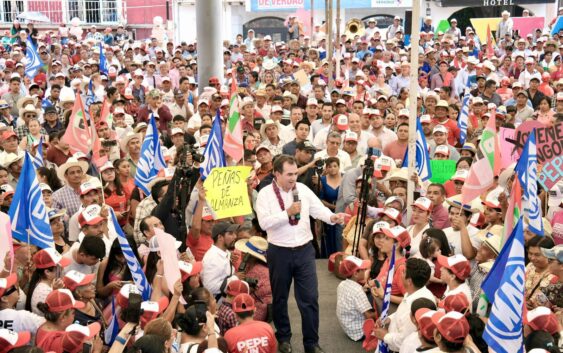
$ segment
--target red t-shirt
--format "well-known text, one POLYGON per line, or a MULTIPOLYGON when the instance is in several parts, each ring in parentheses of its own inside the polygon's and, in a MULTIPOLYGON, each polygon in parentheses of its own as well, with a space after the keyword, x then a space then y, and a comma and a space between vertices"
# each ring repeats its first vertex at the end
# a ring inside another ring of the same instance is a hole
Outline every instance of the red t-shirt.
MULTIPOLYGON (((407 260, 405 257, 395 260, 395 269, 392 284, 391 295, 399 296, 403 296, 406 292, 403 281, 403 276, 406 269, 405 265, 407 260)), ((383 288, 385 288, 386 283, 389 270, 390 260, 391 259, 387 258, 382 266, 377 279, 383 288)))
POLYGON ((213 240, 210 234, 200 233, 199 239, 194 237, 190 231, 187 238, 187 246, 191 251, 194 256, 196 261, 202 261, 205 254, 211 247, 213 244, 213 240))
POLYGON ((448 119, 444 122, 440 122, 436 119, 433 119, 433 122, 434 126, 438 125, 442 125, 448 129, 448 144, 452 146, 456 146, 456 144, 459 139, 460 135, 460 131, 457 125, 457 122, 453 120, 449 119, 448 119))
POLYGON ((227 331, 224 337, 227 342, 229 353, 245 353, 249 352, 264 353, 277 353, 277 342, 272 327, 267 323, 259 321, 249 321, 227 331))
POLYGON ((45 330, 40 327, 37 331, 36 338, 36 343, 37 347, 41 348, 46 352, 50 352, 63 353, 63 339, 65 335, 65 331, 49 331, 45 330))

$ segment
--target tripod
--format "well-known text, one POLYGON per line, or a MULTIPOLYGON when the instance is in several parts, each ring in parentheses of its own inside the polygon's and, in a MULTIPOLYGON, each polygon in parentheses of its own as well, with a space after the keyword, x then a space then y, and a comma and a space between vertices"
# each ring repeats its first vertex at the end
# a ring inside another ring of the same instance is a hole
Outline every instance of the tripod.
POLYGON ((365 161, 362 174, 362 178, 360 192, 358 196, 358 214, 356 215, 354 237, 352 247, 352 254, 357 257, 359 253, 359 246, 360 240, 365 228, 366 222, 368 202, 369 198, 371 181, 374 171, 374 162, 371 157, 379 152, 380 156, 380 151, 373 148, 368 148, 368 154, 365 161))

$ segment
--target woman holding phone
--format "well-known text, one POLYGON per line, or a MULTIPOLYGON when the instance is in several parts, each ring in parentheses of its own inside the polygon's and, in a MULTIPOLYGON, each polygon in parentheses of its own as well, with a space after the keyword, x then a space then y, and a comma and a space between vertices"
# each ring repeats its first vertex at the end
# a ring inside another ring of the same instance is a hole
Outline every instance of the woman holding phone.
POLYGON ((64 285, 60 277, 61 269, 70 264, 70 259, 63 257, 54 249, 50 248, 39 250, 33 257, 33 261, 35 268, 30 281, 28 293, 26 300, 25 309, 43 317, 43 314, 38 307, 38 303, 44 302, 49 294, 55 289, 63 288, 64 285))

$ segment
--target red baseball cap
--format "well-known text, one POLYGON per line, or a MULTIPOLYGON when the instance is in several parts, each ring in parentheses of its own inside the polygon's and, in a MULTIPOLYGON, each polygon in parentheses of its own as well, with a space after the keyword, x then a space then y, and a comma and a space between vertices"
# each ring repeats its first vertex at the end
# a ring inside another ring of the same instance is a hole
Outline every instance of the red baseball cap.
POLYGON ((468 299, 465 294, 460 292, 460 293, 448 295, 440 302, 440 306, 447 312, 455 311, 464 314, 469 314, 469 308, 470 304, 468 299))
POLYGON ((2 139, 5 140, 6 140, 12 137, 17 137, 16 133, 12 130, 7 130, 2 133, 2 139))
POLYGON ((343 114, 339 114, 333 118, 334 125, 336 126, 339 131, 344 131, 348 130, 349 127, 348 122, 348 118, 347 116, 343 114))
POLYGON ((457 254, 452 256, 448 257, 442 255, 438 255, 438 263, 442 266, 452 271, 457 278, 463 281, 468 278, 471 271, 470 263, 463 255, 457 254))
POLYGON ((443 338, 450 342, 457 343, 463 343, 465 339, 469 333, 470 328, 467 320, 463 314, 453 311, 448 313, 436 312, 432 317, 432 321, 443 338))
POLYGON ((254 300, 249 294, 243 293, 238 295, 234 298, 234 299, 232 303, 232 308, 235 313, 240 313, 247 312, 255 310, 255 304, 254 300))
POLYGON ((402 216, 400 212, 397 209, 388 207, 379 212, 378 216, 382 216, 384 215, 395 221, 397 224, 401 224, 402 220, 402 216))
POLYGON ((178 263, 180 271, 182 278, 182 282, 186 281, 188 278, 194 276, 198 274, 202 271, 202 262, 195 262, 191 263, 183 261, 179 261, 178 263))
POLYGON ((7 329, 0 329, 0 353, 5 353, 10 351, 15 348, 21 347, 29 343, 31 338, 31 333, 28 331, 15 332, 11 330, 7 329))
POLYGON ((77 353, 81 351, 83 347, 84 343, 90 340, 100 332, 101 326, 99 322, 95 322, 87 326, 85 326, 78 324, 72 324, 65 329, 65 334, 62 341, 62 347, 65 352, 72 353, 77 353))
POLYGON ((86 225, 94 225, 101 222, 105 219, 100 216, 101 208, 98 204, 94 204, 86 207, 78 216, 78 220, 80 227, 84 227, 86 225))
POLYGON ((123 308, 127 307, 129 303, 129 294, 132 293, 140 294, 139 290, 138 289, 135 284, 130 283, 124 284, 116 296, 116 301, 119 306, 123 308))
POLYGON ((541 306, 529 311, 524 315, 524 324, 528 325, 533 331, 545 331, 553 335, 560 331, 559 324, 557 318, 553 312, 549 308, 541 306))
POLYGON ((434 333, 436 326, 432 320, 433 315, 436 314, 437 311, 426 308, 421 308, 416 311, 415 315, 415 319, 417 323, 419 328, 419 332, 422 334, 425 339, 429 341, 434 342, 434 333))
POLYGON ((63 268, 67 266, 72 262, 69 258, 61 256, 54 248, 47 248, 39 251, 33 256, 33 260, 35 267, 39 269, 43 269, 53 267, 59 265, 63 268))
POLYGON ((140 319, 141 321, 141 326, 143 327, 149 322, 156 318, 165 311, 169 304, 169 301, 167 297, 163 296, 157 301, 145 301, 141 303, 142 314, 140 319))
POLYGON ((62 312, 69 309, 80 309, 85 307, 85 304, 83 302, 75 300, 72 293, 69 289, 59 289, 51 292, 46 298, 45 303, 48 305, 49 311, 55 313, 62 312))
POLYGON ((347 256, 340 264, 339 271, 347 277, 349 277, 356 273, 357 271, 362 270, 371 269, 371 260, 363 260, 355 256, 347 256))
POLYGON ((226 294, 230 295, 234 297, 238 296, 240 294, 249 294, 249 286, 247 282, 239 280, 233 280, 228 283, 226 290, 226 294))
POLYGON ((67 272, 63 278, 63 280, 65 287, 72 291, 73 291, 78 287, 86 285, 92 283, 96 275, 94 274, 85 274, 74 270, 70 270, 72 271, 67 272))
POLYGON ((16 273, 13 273, 8 276, 4 278, 0 278, 0 297, 4 296, 4 293, 9 289, 16 284, 18 280, 17 275, 16 273))
POLYGON ((383 228, 383 230, 382 230, 385 235, 397 241, 402 248, 404 249, 409 245, 411 241, 410 236, 408 232, 404 227, 400 226, 394 226, 396 227, 388 228, 389 229, 383 228))

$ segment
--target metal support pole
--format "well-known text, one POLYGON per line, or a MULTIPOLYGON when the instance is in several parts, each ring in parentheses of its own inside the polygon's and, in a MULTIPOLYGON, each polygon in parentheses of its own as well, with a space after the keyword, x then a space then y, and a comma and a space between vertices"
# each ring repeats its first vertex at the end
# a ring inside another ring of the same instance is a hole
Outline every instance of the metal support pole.
POLYGON ((334 70, 333 55, 334 51, 333 30, 333 12, 332 14, 333 6, 333 0, 327 0, 327 16, 326 20, 327 28, 328 53, 327 58, 329 65, 329 79, 328 86, 331 90, 334 86, 334 70))
POLYGON ((407 193, 407 218, 410 223, 412 210, 410 206, 414 200, 415 183, 410 178, 416 171, 416 142, 417 110, 418 78, 418 59, 419 49, 420 27, 419 23, 420 19, 420 0, 413 0, 412 20, 411 18, 412 27, 410 45, 410 76, 409 99, 409 132, 408 155, 408 176, 409 174, 407 193))
POLYGON ((342 59, 342 46, 340 29, 341 25, 341 7, 340 0, 336 0, 336 7, 337 5, 336 14, 336 33, 335 44, 337 52, 335 65, 336 69, 336 78, 339 79, 341 75, 342 71, 341 65, 340 63, 342 59))
POLYGON ((200 95, 207 85, 209 78, 213 76, 217 76, 220 82, 223 82, 223 66, 222 37, 221 32, 223 12, 222 4, 222 0, 207 0, 203 1, 196 1, 196 23, 197 35, 199 91, 200 95))
POLYGON ((310 33, 311 41, 312 43, 314 32, 314 0, 310 0, 310 6, 311 10, 310 17, 310 33))

